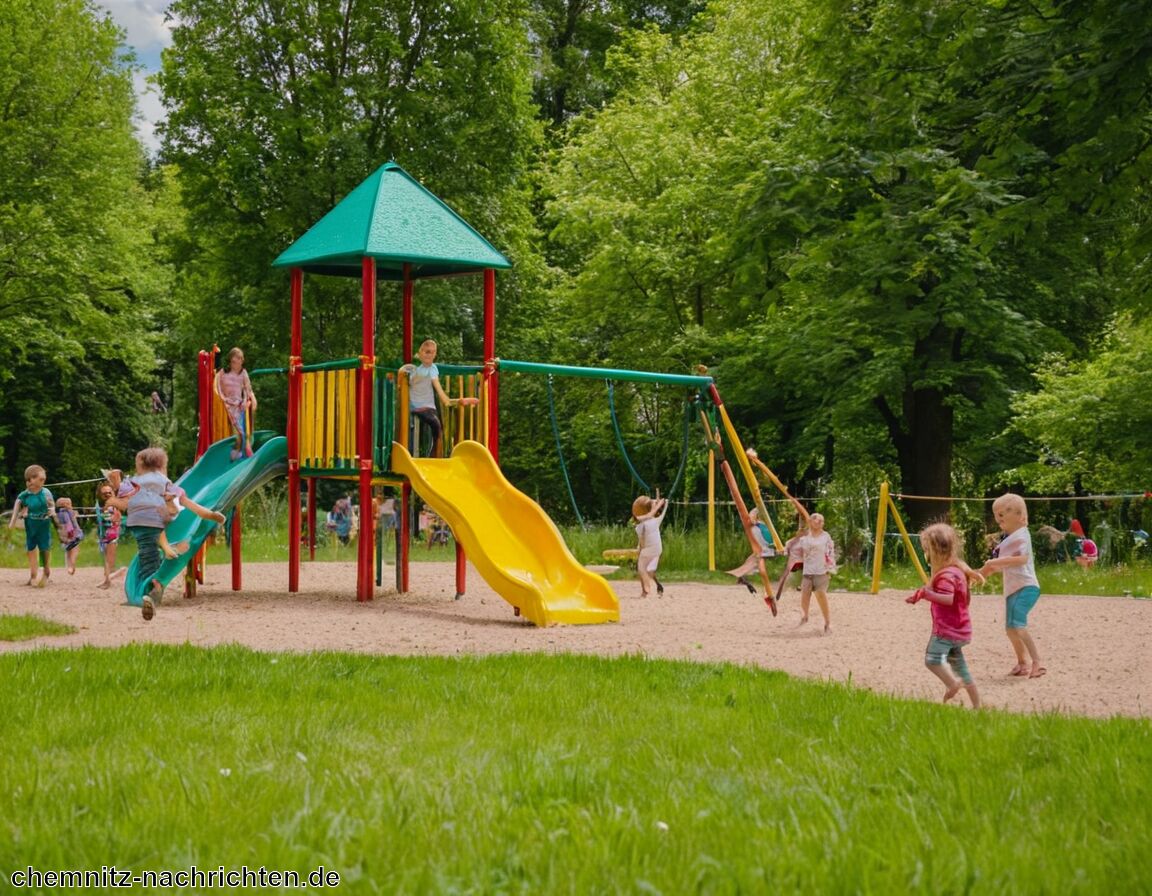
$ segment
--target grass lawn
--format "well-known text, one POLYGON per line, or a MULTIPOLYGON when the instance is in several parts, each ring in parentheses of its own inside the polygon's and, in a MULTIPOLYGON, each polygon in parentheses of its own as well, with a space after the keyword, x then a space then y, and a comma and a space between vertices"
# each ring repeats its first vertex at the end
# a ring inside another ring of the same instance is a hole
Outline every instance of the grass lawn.
POLYGON ((156 869, 261 867, 305 873, 321 865, 340 874, 344 891, 357 893, 737 893, 796 892, 1049 893, 1146 892, 1152 877, 1151 726, 1147 720, 1016 716, 899 700, 751 668, 644 660, 540 655, 457 659, 255 653, 245 649, 140 645, 114 649, 46 650, 0 656, 5 709, 0 725, 0 880, 8 891, 13 869, 156 869))
POLYGON ((59 623, 29 614, 0 614, 0 641, 17 641, 28 640, 44 636, 70 634, 77 630, 72 626, 59 623))

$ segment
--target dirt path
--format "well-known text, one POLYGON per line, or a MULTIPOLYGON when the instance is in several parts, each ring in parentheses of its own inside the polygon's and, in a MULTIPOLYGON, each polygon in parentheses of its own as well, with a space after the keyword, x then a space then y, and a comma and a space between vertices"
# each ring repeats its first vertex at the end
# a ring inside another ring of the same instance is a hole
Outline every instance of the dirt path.
MULTIPOLYGON (((638 653, 653 657, 753 664, 808 678, 846 681, 874 691, 927 700, 939 700, 941 687, 921 663, 931 624, 927 604, 905 605, 904 592, 832 593, 833 635, 825 637, 815 603, 811 624, 799 627, 798 593, 786 592, 778 619, 739 585, 671 584, 663 598, 637 599, 635 584, 617 581, 622 621, 618 624, 539 629, 513 616, 511 609, 469 567, 468 594, 455 602, 452 564, 413 563, 410 594, 402 596, 383 588, 372 603, 355 603, 355 570, 352 563, 306 563, 298 594, 287 594, 287 569, 283 564, 248 564, 243 571, 245 591, 233 593, 227 566, 211 566, 196 598, 185 601, 173 587, 152 623, 143 622, 139 610, 123 604, 123 593, 98 590, 99 572, 81 568, 74 578, 57 571, 46 589, 28 588, 21 570, 0 570, 0 613, 32 613, 76 626, 77 634, 18 643, 0 642, 0 652, 83 645, 112 646, 130 642, 187 643, 203 646, 237 643, 261 650, 334 650, 403 655, 455 655, 538 651, 614 655, 638 653)), ((987 706, 1018 712, 1058 711, 1082 715, 1150 717, 1152 708, 1152 659, 1147 648, 1152 628, 1152 601, 1116 597, 1044 596, 1032 615, 1031 626, 1049 673, 1036 680, 1009 677, 1013 657, 1003 630, 1003 600, 978 596, 973 603, 974 643, 965 651, 987 706)))

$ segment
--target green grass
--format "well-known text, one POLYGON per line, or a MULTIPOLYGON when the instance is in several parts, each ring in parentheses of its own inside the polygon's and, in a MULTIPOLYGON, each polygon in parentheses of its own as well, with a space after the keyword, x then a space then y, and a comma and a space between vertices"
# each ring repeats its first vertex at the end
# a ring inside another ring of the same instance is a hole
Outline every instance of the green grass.
POLYGON ((27 640, 47 635, 55 635, 72 634, 78 630, 73 626, 59 623, 29 614, 1 614, 0 619, 0 641, 16 641, 27 640))
MULTIPOLYGON (((738 531, 725 531, 716 539, 717 572, 707 571, 707 539, 704 530, 679 531, 671 528, 663 533, 664 550, 660 563, 660 578, 665 581, 731 582, 722 570, 737 566, 747 555, 749 549, 738 531)), ((1070 563, 1041 565, 1038 570, 1043 593, 1147 597, 1152 596, 1152 566, 1143 560, 1129 564, 1112 566, 1102 565, 1086 570, 1070 563)), ((585 530, 575 526, 561 530, 572 553, 584 564, 602 564, 604 549, 635 546, 635 532, 628 526, 599 526, 585 530)), ((243 556, 249 562, 287 562, 287 536, 285 527, 273 529, 249 527, 243 533, 243 556)), ((872 574, 869 564, 843 564, 832 585, 836 590, 869 591, 872 574)), ((920 584, 915 568, 908 562, 892 562, 883 566, 881 588, 913 589, 920 584)), ((27 563, 22 532, 9 532, 6 541, 0 538, 0 568, 22 568, 27 563)), ((355 561, 356 542, 344 546, 325 534, 319 536, 316 555, 317 561, 355 561)), ((454 545, 426 547, 424 541, 413 541, 410 553, 411 562, 451 562, 455 556, 454 545)), ((90 534, 80 546, 79 566, 96 567, 103 565, 95 538, 90 534)), ((228 564, 231 552, 222 540, 209 548, 209 563, 228 564)), ((126 565, 134 555, 135 545, 127 539, 119 547, 118 562, 126 565)), ((634 568, 622 568, 609 577, 617 581, 634 577, 634 568)), ((394 538, 385 540, 385 561, 394 563, 394 538)), ((53 551, 54 569, 63 565, 63 555, 57 543, 53 551)), ((775 577, 782 567, 782 559, 769 561, 769 572, 775 577)), ((984 589, 984 593, 999 593, 999 579, 984 589)))
POLYGON ((1146 720, 1098 720, 961 711, 737 666, 553 655, 450 659, 256 653, 245 649, 139 645, 112 650, 55 650, 0 656, 6 711, 0 724, 0 877, 23 867, 151 869, 265 867, 305 873, 321 864, 342 874, 343 891, 355 893, 744 893, 789 892, 1056 893, 1143 892, 1152 878, 1152 854, 1145 845, 1152 820, 1147 769, 1152 766, 1152 730, 1146 720))

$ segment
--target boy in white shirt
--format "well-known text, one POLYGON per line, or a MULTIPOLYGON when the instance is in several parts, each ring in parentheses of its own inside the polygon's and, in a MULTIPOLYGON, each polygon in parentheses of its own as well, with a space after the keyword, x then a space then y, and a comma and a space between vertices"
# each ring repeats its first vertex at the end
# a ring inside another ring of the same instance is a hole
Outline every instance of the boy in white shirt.
POLYGON ((986 561, 979 573, 986 578, 999 572, 1003 577, 1003 589, 1006 599, 1006 633, 1015 653, 1017 662, 1009 674, 1020 677, 1038 678, 1046 673, 1033 638, 1027 628, 1028 614, 1040 597, 1040 590, 1035 571, 1031 538, 1029 530, 1026 504, 1021 496, 1009 493, 1001 496, 993 504, 993 512, 998 525, 1005 534, 999 546, 997 556, 986 561))

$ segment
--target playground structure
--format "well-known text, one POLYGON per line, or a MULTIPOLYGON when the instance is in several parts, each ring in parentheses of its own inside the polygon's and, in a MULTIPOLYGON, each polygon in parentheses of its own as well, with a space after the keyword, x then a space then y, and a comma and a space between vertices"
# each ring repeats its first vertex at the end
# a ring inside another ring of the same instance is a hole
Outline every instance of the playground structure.
MULTIPOLYGON (((241 504, 243 497, 275 475, 288 476, 288 592, 298 592, 303 543, 315 549, 317 480, 327 478, 354 482, 361 510, 357 543, 357 601, 372 600, 379 567, 372 504, 374 487, 393 487, 399 495, 395 589, 409 591, 410 510, 413 490, 450 525, 456 537, 456 592, 465 593, 466 557, 516 612, 538 625, 613 621, 619 619, 619 604, 607 581, 583 568, 569 552, 556 526, 538 505, 510 484, 499 471, 499 403, 501 375, 517 373, 651 382, 683 387, 703 426, 709 448, 709 566, 714 569, 715 490, 717 466, 734 501, 750 545, 756 547, 751 520, 724 446, 725 440, 778 550, 783 546, 762 498, 752 466, 711 377, 572 367, 497 359, 495 341, 496 270, 512 267, 483 237, 393 162, 379 168, 272 263, 290 271, 290 351, 287 367, 253 371, 251 375, 280 373, 288 377, 287 434, 256 432, 252 457, 226 462, 232 442, 224 408, 212 387, 217 351, 201 352, 198 461, 179 482, 195 500, 232 515, 232 588, 240 589, 241 504), (483 281, 483 358, 479 365, 438 365, 447 394, 471 400, 442 410, 444 458, 422 457, 420 425, 409 413, 408 380, 404 367, 378 364, 375 291, 380 280, 402 284, 401 359, 412 359, 414 286, 418 280, 477 274, 483 281), (359 277, 362 310, 361 353, 355 358, 304 363, 303 326, 304 275, 359 277)), ((199 560, 179 559, 165 562, 156 578, 166 584, 188 567, 187 587, 194 590, 199 560)), ((183 521, 186 511, 176 522, 196 554, 208 532, 183 521)), ((770 577, 761 559, 758 567, 767 605, 776 613, 770 577)), ((126 586, 130 602, 138 604, 147 584, 131 576, 126 586)))

